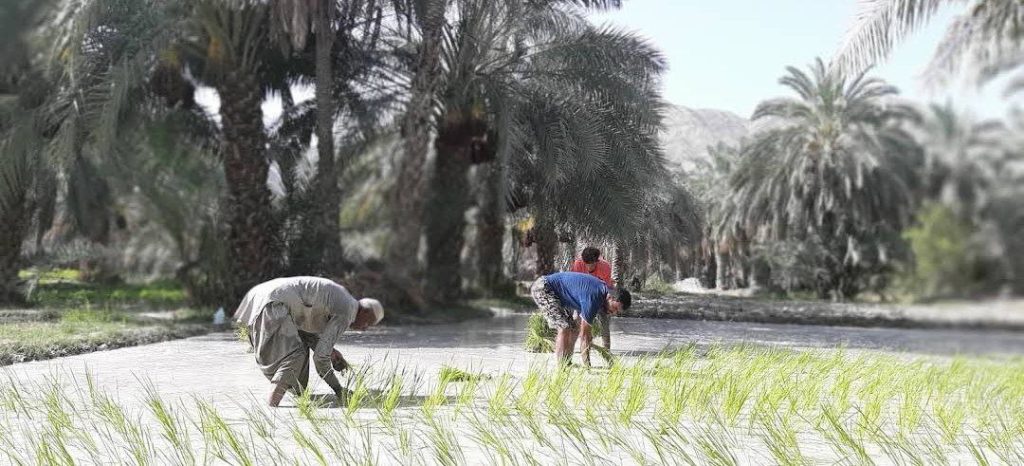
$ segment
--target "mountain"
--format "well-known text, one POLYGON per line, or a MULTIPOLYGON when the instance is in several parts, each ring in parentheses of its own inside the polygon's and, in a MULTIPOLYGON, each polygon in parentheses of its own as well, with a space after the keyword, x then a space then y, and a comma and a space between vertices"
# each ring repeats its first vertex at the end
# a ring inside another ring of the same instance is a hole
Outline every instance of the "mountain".
POLYGON ((669 167, 674 170, 692 168, 696 160, 704 159, 708 157, 707 147, 723 142, 727 144, 737 145, 750 131, 750 121, 731 112, 711 109, 691 109, 686 107, 671 105, 665 112, 665 129, 661 137, 669 167))

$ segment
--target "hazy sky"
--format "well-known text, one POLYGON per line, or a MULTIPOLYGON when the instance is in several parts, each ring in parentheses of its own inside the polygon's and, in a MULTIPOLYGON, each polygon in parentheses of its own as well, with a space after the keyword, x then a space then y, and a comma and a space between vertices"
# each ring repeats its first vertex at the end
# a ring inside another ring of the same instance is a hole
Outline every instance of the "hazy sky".
MULTIPOLYGON (((697 108, 727 109, 747 118, 762 99, 789 94, 776 82, 790 64, 805 68, 818 56, 827 59, 834 54, 851 24, 858 7, 858 0, 625 0, 621 10, 593 16, 596 23, 606 23, 637 32, 650 39, 668 58, 670 69, 664 79, 664 94, 671 103, 697 108)), ((933 93, 925 89, 918 77, 929 61, 949 22, 959 10, 943 10, 930 25, 899 45, 888 61, 876 68, 874 74, 899 87, 904 95, 922 100, 951 101, 959 107, 967 108, 980 116, 1003 116, 1008 105, 1002 95, 1003 86, 997 82, 977 93, 972 86, 957 85, 933 93)))

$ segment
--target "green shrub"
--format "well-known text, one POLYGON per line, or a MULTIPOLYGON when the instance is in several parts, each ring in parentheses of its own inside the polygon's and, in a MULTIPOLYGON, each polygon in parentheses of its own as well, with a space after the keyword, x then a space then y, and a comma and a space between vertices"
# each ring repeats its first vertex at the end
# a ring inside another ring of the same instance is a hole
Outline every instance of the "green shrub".
POLYGON ((95 285, 84 283, 65 283, 42 284, 34 294, 32 300, 41 307, 98 307, 102 308, 124 306, 163 307, 181 306, 185 304, 186 296, 181 286, 173 282, 161 281, 148 284, 95 285))
POLYGON ((658 274, 654 274, 644 281, 642 292, 648 294, 662 295, 674 293, 675 291, 672 285, 661 279, 661 278, 658 274))
POLYGON ((913 256, 913 266, 907 275, 902 279, 902 287, 917 297, 958 296, 967 295, 978 291, 984 284, 986 273, 986 264, 973 241, 976 231, 975 226, 958 216, 949 208, 940 204, 931 203, 922 207, 917 216, 916 225, 906 230, 902 236, 909 243, 913 256))
POLYGON ((125 321, 127 317, 123 314, 110 309, 92 309, 86 308, 84 309, 73 309, 66 312, 61 316, 61 321, 67 323, 105 323, 125 321))

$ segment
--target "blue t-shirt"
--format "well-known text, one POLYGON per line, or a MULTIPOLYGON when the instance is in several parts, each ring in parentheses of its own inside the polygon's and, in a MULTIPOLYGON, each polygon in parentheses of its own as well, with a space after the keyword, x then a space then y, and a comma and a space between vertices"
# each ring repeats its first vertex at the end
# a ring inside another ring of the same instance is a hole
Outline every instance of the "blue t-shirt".
POLYGON ((608 291, 606 285, 599 279, 589 274, 570 272, 560 272, 545 276, 545 281, 548 286, 559 298, 563 306, 579 311, 580 315, 588 324, 592 324, 594 317, 604 310, 608 291))

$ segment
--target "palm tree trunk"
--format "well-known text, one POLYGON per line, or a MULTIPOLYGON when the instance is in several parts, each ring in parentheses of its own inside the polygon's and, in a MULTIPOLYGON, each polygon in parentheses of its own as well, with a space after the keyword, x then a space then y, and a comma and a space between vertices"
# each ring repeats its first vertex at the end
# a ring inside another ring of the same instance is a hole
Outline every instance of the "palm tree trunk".
POLYGON ((17 305, 24 304, 24 297, 19 287, 19 279, 18 275, 21 263, 21 249, 23 240, 29 224, 27 213, 30 211, 26 194, 21 192, 17 199, 12 199, 7 208, 0 212, 0 224, 4 225, 0 230, 0 304, 13 304, 17 305))
POLYGON ((502 190, 503 167, 500 161, 496 161, 478 168, 481 191, 480 212, 477 228, 477 257, 478 287, 489 296, 499 295, 508 288, 502 271, 503 261, 502 251, 504 243, 505 221, 504 215, 505 205, 502 190))
POLYGON ((322 251, 316 273, 340 273, 339 266, 342 262, 339 222, 340 196, 338 181, 338 174, 344 167, 336 167, 333 130, 335 105, 332 93, 333 79, 332 60, 333 36, 332 23, 335 1, 331 0, 321 0, 315 22, 316 43, 315 58, 316 75, 315 94, 317 113, 317 124, 316 129, 318 153, 317 177, 316 184, 318 188, 318 209, 315 221, 315 236, 314 247, 322 251))
POLYGON ((249 287, 272 277, 276 271, 279 247, 277 236, 278 229, 272 213, 271 194, 267 184, 269 163, 265 155, 265 135, 263 127, 260 88, 253 76, 238 71, 230 73, 217 89, 222 101, 220 111, 224 132, 223 162, 228 191, 227 213, 229 220, 229 241, 233 256, 237 259, 233 299, 240 299, 249 287))
POLYGON ((555 272, 555 263, 558 245, 558 240, 553 223, 548 217, 548 215, 543 206, 539 205, 535 209, 535 233, 537 252, 536 256, 535 273, 538 277, 550 274, 555 272))
POLYGON ((625 244, 620 241, 616 241, 614 249, 613 268, 613 280, 617 286, 625 288, 627 285, 629 264, 627 248, 625 244))
POLYGON ((461 253, 464 245, 465 213, 469 206, 470 188, 468 176, 471 165, 468 146, 460 143, 463 139, 457 134, 462 128, 455 125, 443 127, 435 142, 437 154, 426 207, 425 228, 427 247, 427 295, 433 302, 446 303, 462 298, 461 253))
POLYGON ((418 12, 422 37, 411 84, 410 101, 401 125, 404 152, 398 166, 397 180, 392 191, 391 239, 387 251, 386 260, 393 275, 404 278, 410 277, 416 269, 423 219, 424 169, 431 137, 433 106, 440 68, 444 8, 434 11, 441 2, 422 2, 423 11, 418 12))
POLYGON ((714 261, 716 265, 715 275, 716 289, 720 290, 724 290, 728 289, 727 278, 728 262, 725 256, 721 251, 720 241, 713 241, 714 257, 714 261))

